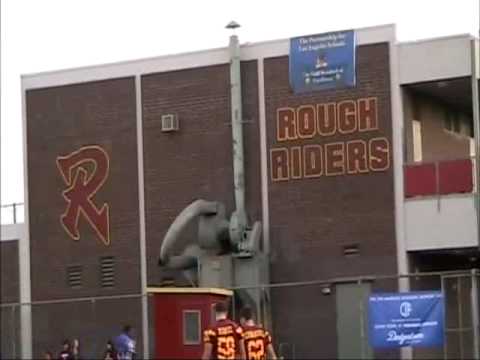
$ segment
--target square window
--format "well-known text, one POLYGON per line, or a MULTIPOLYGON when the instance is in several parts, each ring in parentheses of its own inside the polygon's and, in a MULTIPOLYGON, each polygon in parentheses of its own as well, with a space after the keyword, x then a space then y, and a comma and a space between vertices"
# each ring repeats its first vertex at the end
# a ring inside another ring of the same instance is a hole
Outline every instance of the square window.
POLYGON ((200 311, 196 310, 183 310, 183 343, 186 345, 196 345, 200 344, 201 340, 201 335, 200 337, 201 329, 201 316, 200 311))
POLYGON ((416 120, 412 120, 413 142, 413 153, 414 161, 417 162, 421 162, 423 157, 422 152, 422 131, 421 122, 416 120))

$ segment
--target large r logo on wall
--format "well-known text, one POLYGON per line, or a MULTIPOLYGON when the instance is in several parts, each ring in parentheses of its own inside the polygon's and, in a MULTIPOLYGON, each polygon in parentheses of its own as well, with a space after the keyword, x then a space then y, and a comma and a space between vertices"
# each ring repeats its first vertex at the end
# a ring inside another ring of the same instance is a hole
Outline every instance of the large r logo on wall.
POLYGON ((109 157, 105 150, 99 146, 94 145, 92 146, 85 146, 65 156, 59 156, 56 160, 57 166, 67 187, 62 194, 67 203, 66 211, 60 216, 60 221, 63 227, 70 237, 76 240, 80 240, 80 233, 78 228, 78 224, 81 214, 86 219, 98 236, 101 241, 106 245, 110 245, 109 222, 109 207, 106 202, 98 209, 92 199, 108 178, 109 170, 109 157))

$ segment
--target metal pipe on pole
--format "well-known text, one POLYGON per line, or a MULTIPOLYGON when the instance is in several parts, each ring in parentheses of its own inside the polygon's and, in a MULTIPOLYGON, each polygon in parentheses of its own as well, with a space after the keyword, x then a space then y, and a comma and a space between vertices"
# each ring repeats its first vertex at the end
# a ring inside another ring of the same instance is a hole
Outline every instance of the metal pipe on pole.
POLYGON ((142 295, 141 300, 142 318, 141 316, 143 357, 147 360, 150 356, 149 320, 147 290, 147 261, 146 238, 145 193, 143 147, 143 122, 141 84, 141 77, 137 74, 135 77, 135 92, 136 114, 137 153, 138 175, 138 189, 139 229, 139 242, 140 264, 140 275, 141 291, 142 295))
MULTIPOLYGON (((231 124, 232 128, 233 154, 234 186, 235 201, 236 209, 232 216, 230 227, 231 238, 234 243, 238 243, 242 241, 242 237, 247 225, 247 220, 245 206, 245 181, 244 158, 243 127, 242 109, 241 88, 240 51, 239 41, 237 35, 231 34, 229 43, 230 65, 231 109, 231 124)), ((235 22, 231 22, 226 27, 233 30, 241 26, 235 22)))

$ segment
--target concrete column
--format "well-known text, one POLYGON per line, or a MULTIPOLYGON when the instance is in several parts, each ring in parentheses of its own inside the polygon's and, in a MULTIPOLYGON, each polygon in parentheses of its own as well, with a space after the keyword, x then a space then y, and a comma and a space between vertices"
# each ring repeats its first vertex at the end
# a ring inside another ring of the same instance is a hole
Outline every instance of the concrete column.
POLYGON ((143 359, 150 359, 149 349, 148 303, 147 292, 147 271, 146 248, 145 216, 144 177, 143 146, 142 106, 141 95, 141 79, 140 75, 135 75, 136 104, 137 146, 138 189, 139 207, 139 233, 141 288, 142 300, 141 298, 142 308, 142 328, 143 350, 143 359))

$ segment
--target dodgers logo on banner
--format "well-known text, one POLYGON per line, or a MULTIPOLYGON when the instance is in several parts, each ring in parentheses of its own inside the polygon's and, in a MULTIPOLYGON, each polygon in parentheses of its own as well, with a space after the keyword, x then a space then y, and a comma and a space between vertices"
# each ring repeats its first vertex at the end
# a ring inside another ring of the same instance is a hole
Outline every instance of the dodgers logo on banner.
POLYGON ((294 38, 290 39, 290 48, 289 67, 290 85, 295 93, 311 91, 355 86, 355 34, 353 30, 349 30, 294 38))
POLYGON ((441 292, 437 291, 423 291, 421 292, 393 293, 384 293, 374 294, 369 297, 369 342, 372 347, 377 348, 392 348, 409 346, 416 347, 433 347, 442 346, 444 341, 444 298, 441 292))

